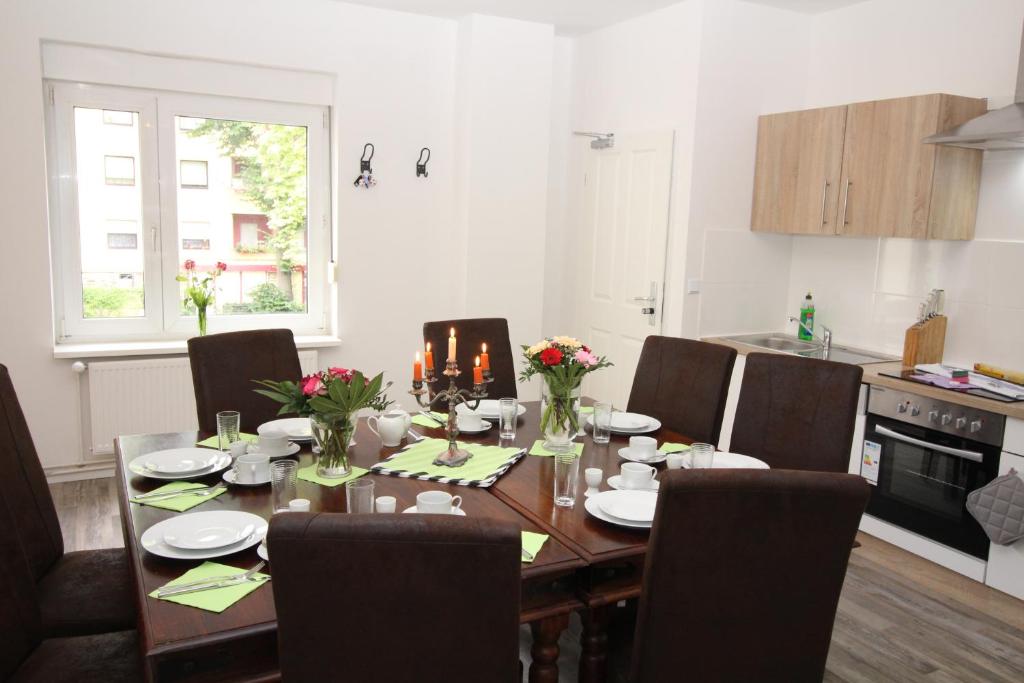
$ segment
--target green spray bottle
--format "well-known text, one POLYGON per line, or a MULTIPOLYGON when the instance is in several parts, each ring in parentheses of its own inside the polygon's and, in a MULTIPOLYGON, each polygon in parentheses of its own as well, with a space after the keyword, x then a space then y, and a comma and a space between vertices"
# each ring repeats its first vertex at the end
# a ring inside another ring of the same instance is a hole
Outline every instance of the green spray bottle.
POLYGON ((803 325, 798 326, 798 338, 803 340, 812 341, 813 337, 815 307, 811 292, 808 292, 804 300, 800 309, 800 319, 803 325))

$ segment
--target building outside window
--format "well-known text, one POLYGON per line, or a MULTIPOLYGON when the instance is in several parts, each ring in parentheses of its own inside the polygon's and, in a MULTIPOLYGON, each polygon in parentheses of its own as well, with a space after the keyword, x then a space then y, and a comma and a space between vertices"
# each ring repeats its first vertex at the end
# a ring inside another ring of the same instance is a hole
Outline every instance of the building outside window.
POLYGON ((207 161, 199 160, 181 160, 179 164, 179 169, 180 187, 187 189, 208 188, 208 165, 207 161))
POLYGON ((135 157, 127 156, 105 155, 103 159, 105 179, 106 185, 135 185, 135 157))

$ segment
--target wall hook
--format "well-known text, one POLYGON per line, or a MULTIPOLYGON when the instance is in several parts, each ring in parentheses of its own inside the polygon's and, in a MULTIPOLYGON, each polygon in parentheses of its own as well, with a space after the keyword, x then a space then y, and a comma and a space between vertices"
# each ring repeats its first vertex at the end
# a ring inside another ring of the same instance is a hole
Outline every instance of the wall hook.
POLYGON ((416 165, 416 177, 428 177, 428 172, 426 166, 430 158, 431 152, 430 147, 423 147, 420 152, 419 158, 416 165), (426 155, 424 159, 424 151, 426 155))
POLYGON ((360 161, 360 173, 353 183, 354 186, 369 188, 376 185, 376 180, 373 176, 371 161, 375 152, 375 146, 371 143, 365 143, 360 161))

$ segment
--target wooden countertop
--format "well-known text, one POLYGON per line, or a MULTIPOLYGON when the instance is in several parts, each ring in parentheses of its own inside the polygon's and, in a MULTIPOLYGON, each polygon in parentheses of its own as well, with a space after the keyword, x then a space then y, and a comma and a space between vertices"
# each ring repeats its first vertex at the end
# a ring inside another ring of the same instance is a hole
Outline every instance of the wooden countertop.
MULTIPOLYGON (((860 364, 864 370, 863 383, 882 386, 960 405, 981 410, 985 410, 1019 420, 1024 420, 1024 402, 1006 403, 939 388, 882 375, 883 372, 898 373, 903 366, 899 361, 860 364)), ((727 346, 735 349, 742 355, 755 352, 772 353, 784 353, 775 350, 762 348, 720 337, 709 337, 702 340, 727 346)))

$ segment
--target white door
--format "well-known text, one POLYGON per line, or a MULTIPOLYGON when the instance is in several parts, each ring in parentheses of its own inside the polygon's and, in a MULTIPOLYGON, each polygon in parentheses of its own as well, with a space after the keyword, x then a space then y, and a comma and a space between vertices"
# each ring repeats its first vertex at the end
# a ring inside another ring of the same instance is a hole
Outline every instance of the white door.
POLYGON ((580 333, 597 354, 606 356, 615 366, 593 373, 586 381, 584 393, 598 399, 612 402, 616 408, 625 408, 642 346, 647 336, 661 333, 663 296, 665 276, 673 145, 673 131, 617 136, 613 148, 587 151, 584 202, 583 253, 580 263, 580 333))

